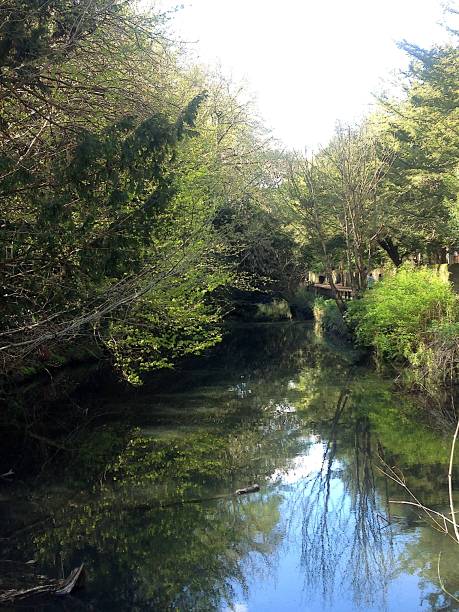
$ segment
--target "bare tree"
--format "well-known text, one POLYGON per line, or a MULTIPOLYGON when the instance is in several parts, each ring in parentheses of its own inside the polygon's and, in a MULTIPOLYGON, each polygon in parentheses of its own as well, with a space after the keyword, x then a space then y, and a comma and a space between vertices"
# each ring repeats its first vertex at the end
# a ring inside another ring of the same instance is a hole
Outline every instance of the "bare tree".
POLYGON ((384 226, 384 222, 377 195, 378 186, 390 166, 391 160, 391 153, 384 149, 370 129, 366 125, 356 128, 338 126, 333 140, 323 153, 329 167, 328 175, 331 205, 340 223, 345 240, 347 261, 354 289, 359 292, 366 287, 366 277, 371 265, 373 247, 384 226))
POLYGON ((321 252, 326 273, 339 308, 343 311, 344 307, 336 287, 333 274, 336 264, 335 242, 343 242, 347 268, 351 278, 351 285, 355 292, 361 292, 366 286, 367 271, 371 268, 373 252, 384 227, 383 209, 378 199, 378 187, 391 164, 392 156, 367 125, 355 128, 338 126, 335 136, 327 147, 312 157, 297 157, 290 163, 289 180, 289 193, 290 203, 310 241, 316 244, 321 252))

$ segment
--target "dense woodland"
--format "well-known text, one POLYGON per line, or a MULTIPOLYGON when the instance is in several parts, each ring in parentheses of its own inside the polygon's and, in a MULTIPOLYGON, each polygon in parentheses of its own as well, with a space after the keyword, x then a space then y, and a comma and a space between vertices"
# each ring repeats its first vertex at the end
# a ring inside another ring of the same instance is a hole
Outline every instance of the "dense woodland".
MULTIPOLYGON (((167 13, 138 14, 132 1, 120 0, 3 0, 0 6, 0 304, 1 322, 0 367, 4 379, 61 364, 80 354, 107 355, 122 375, 135 384, 146 370, 169 367, 184 355, 200 353, 220 340, 222 321, 233 311, 236 294, 258 291, 298 302, 308 271, 325 272, 333 284, 333 271, 347 270, 355 294, 364 296, 349 308, 336 296, 338 316, 345 315, 346 326, 363 344, 374 347, 379 355, 421 367, 423 374, 440 357, 453 380, 457 373, 459 349, 458 303, 451 286, 421 265, 441 264, 459 248, 459 54, 456 44, 424 50, 406 43, 402 44, 412 63, 400 78, 400 95, 380 98, 378 110, 357 126, 338 125, 331 143, 313 155, 282 150, 262 124, 248 92, 222 75, 192 64, 185 46, 170 37, 167 13), (381 267, 402 272, 366 292, 368 270, 381 267), (401 309, 400 295, 414 298, 401 309)), ((450 28, 452 42, 459 34, 450 28)))

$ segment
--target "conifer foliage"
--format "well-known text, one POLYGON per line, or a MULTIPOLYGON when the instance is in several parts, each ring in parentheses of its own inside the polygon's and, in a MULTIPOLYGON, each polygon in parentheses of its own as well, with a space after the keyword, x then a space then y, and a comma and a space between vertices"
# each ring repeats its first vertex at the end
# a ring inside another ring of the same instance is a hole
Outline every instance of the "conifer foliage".
POLYGON ((248 193, 263 182, 264 161, 259 154, 261 138, 247 108, 217 79, 198 70, 179 68, 180 49, 164 35, 166 14, 139 15, 127 0, 6 0, 0 8, 0 286, 1 331, 0 365, 6 375, 40 359, 46 361, 70 350, 75 342, 96 342, 110 352, 121 371, 134 382, 145 369, 170 366, 181 355, 200 351, 218 340, 219 303, 212 297, 218 288, 228 283, 237 264, 240 246, 213 223, 220 208, 256 207, 248 193))

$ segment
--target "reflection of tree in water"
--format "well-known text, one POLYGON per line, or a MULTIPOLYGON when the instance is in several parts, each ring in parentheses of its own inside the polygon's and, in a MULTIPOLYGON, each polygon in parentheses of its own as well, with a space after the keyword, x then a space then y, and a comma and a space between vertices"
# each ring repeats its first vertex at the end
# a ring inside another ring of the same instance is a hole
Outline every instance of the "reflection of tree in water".
POLYGON ((400 574, 416 575, 420 599, 433 609, 457 609, 457 605, 440 591, 436 565, 439 551, 443 551, 442 576, 449 590, 454 592, 459 582, 459 575, 456 570, 457 546, 425 524, 412 509, 402 506, 391 507, 399 517, 391 517, 388 499, 403 499, 403 491, 379 472, 381 455, 391 465, 397 465, 406 477, 411 489, 422 499, 441 510, 444 501, 449 441, 423 423, 419 407, 411 400, 394 394, 386 383, 356 370, 356 375, 348 385, 339 376, 332 385, 316 385, 317 392, 305 409, 307 415, 315 423, 314 430, 327 442, 323 447, 322 469, 303 488, 303 562, 307 589, 321 593, 329 602, 344 592, 352 594, 356 606, 384 605, 388 584, 400 574), (426 541, 425 530, 430 534, 430 545, 426 541), (329 398, 336 394, 339 399, 335 402, 329 398), (388 525, 385 516, 393 521, 388 525))
MULTIPOLYGON (((438 560, 439 548, 438 533, 427 524, 420 523, 415 527, 416 537, 406 544, 400 552, 396 562, 400 570, 419 577, 420 600, 427 605, 427 609, 447 611, 459 610, 459 604, 442 591, 438 583, 438 560)), ((443 538, 441 549, 441 564, 440 571, 447 590, 454 593, 459 582, 459 569, 457 561, 457 544, 448 538, 443 538)))
MULTIPOLYGON (((117 402, 129 405, 132 422, 112 423, 75 438, 73 464, 67 463, 66 479, 50 469, 49 481, 67 482, 69 489, 36 491, 33 499, 51 516, 55 528, 35 528, 14 541, 0 543, 0 558, 37 559, 40 569, 55 576, 63 565, 66 571, 83 560, 89 565, 90 581, 87 597, 98 610, 215 610, 232 601, 235 589, 245 591, 248 582, 273 569, 281 550, 280 542, 288 519, 280 519, 281 496, 258 494, 244 498, 209 499, 255 482, 276 482, 294 468, 312 475, 299 494, 287 495, 293 524, 303 509, 303 565, 308 591, 317 591, 331 602, 342 591, 352 592, 356 606, 384 602, 386 584, 396 571, 421 572, 425 580, 426 601, 441 603, 441 596, 432 583, 436 581, 428 562, 435 558, 435 537, 424 562, 420 558, 421 538, 413 538, 412 546, 392 550, 391 531, 397 533, 398 526, 389 526, 379 514, 387 515, 385 481, 375 471, 377 444, 370 424, 393 462, 407 470, 419 490, 436 492, 439 456, 438 438, 406 415, 401 418, 401 405, 383 382, 357 367, 354 380, 348 381, 349 361, 309 335, 307 326, 287 325, 247 328, 217 349, 221 354, 221 362, 203 359, 197 370, 187 367, 155 396, 146 384, 144 389, 116 398, 110 408, 116 408, 117 402), (319 436, 328 443, 314 447, 322 452, 322 470, 311 474, 305 450, 319 436), (179 503, 190 498, 207 498, 203 503, 179 503), (107 480, 98 483, 101 474, 107 474, 107 480), (160 500, 170 505, 158 508, 160 500), (86 492, 94 481, 94 491, 86 492)), ((445 556, 445 567, 455 558, 445 556)))
MULTIPOLYGON (((275 333, 251 333, 255 340, 250 352, 259 351, 259 360, 241 359, 241 342, 228 346, 223 376, 209 370, 210 383, 201 377, 193 385, 194 371, 190 371, 184 392, 156 402, 155 411, 158 422, 176 433, 163 438, 143 436, 139 431, 126 434, 131 426, 109 428, 81 436, 72 469, 67 471, 67 482, 93 474, 107 474, 108 481, 95 484, 93 494, 79 493, 80 482, 72 483, 73 490, 57 490, 48 498, 47 489, 35 492, 35 500, 51 518, 54 526, 34 529, 12 544, 15 552, 7 544, 1 555, 6 558, 15 555, 22 559, 35 558, 44 572, 55 575, 82 561, 86 561, 91 577, 89 595, 99 609, 114 610, 156 609, 215 610, 224 601, 231 602, 234 585, 246 588, 245 576, 268 570, 274 561, 282 533, 278 530, 280 497, 271 495, 180 504, 159 508, 157 503, 225 494, 254 482, 262 482, 276 469, 288 464, 289 458, 300 452, 302 443, 298 441, 298 426, 293 415, 281 414, 267 420, 262 409, 272 398, 275 405, 282 403, 288 379, 296 374, 305 341, 304 329, 293 325, 275 328, 275 333), (240 379, 243 373, 247 396, 242 398, 230 390, 240 379), (281 375, 278 371, 279 364, 286 355, 290 356, 281 375), (176 430, 185 425, 184 435, 176 430)), ((130 402, 133 416, 146 413, 151 421, 151 397, 147 386, 143 391, 120 398, 120 402, 130 402)))
MULTIPOLYGON (((271 392, 285 392, 285 382, 299 376, 303 372, 336 371, 348 368, 354 354, 348 347, 341 353, 313 334, 312 324, 292 323, 261 324, 237 327, 219 346, 215 348, 210 359, 211 363, 219 362, 231 377, 232 381, 242 375, 244 384, 255 382, 267 384, 271 392)), ((201 365, 205 368, 205 362, 201 365)))
POLYGON ((387 505, 387 498, 382 502, 376 491, 373 442, 368 419, 364 417, 350 419, 344 416, 348 408, 349 390, 345 389, 340 395, 327 434, 328 441, 323 445, 323 458, 321 468, 307 484, 303 493, 303 531, 302 564, 305 574, 306 588, 311 591, 320 589, 324 599, 331 603, 340 591, 351 592, 356 606, 364 606, 384 602, 386 587, 391 577, 394 560, 390 528, 381 513, 381 505, 387 505), (347 441, 338 456, 339 438, 344 428, 347 441))
POLYGON ((288 415, 280 415, 270 423, 254 421, 225 432, 200 431, 160 441, 137 435, 113 464, 110 471, 116 480, 104 483, 93 497, 82 494, 68 501, 65 492, 56 492, 50 508, 45 494, 40 500, 52 517, 54 527, 37 528, 11 544, 17 551, 1 549, 2 557, 35 558, 45 573, 56 575, 62 567, 69 568, 83 561, 87 564, 91 578, 88 596, 100 610, 218 610, 223 602, 231 604, 236 584, 244 592, 247 587, 245 575, 255 576, 270 569, 276 560, 276 550, 283 536, 280 527, 279 496, 258 494, 248 497, 225 497, 200 503, 180 503, 181 499, 210 497, 234 491, 236 485, 261 481, 300 450, 294 435, 286 436, 288 415), (159 508, 161 497, 166 505, 159 508))

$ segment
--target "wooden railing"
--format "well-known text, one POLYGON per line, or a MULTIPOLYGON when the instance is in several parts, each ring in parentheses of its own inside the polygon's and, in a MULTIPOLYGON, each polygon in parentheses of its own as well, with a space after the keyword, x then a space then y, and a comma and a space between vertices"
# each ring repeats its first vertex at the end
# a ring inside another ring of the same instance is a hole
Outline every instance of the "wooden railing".
MULTIPOLYGON (((335 297, 333 290, 329 284, 316 283, 311 286, 316 295, 320 295, 324 297, 331 298, 335 297)), ((353 292, 352 288, 339 284, 335 284, 336 291, 337 291, 343 300, 349 300, 353 299, 353 292)))

